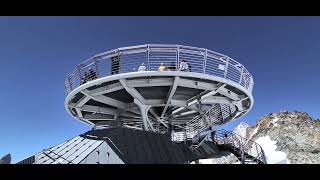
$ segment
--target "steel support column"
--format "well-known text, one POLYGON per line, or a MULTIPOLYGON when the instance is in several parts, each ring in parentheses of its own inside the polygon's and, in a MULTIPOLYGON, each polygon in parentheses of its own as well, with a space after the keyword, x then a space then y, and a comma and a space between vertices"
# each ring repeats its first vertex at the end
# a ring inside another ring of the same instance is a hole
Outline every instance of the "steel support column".
POLYGON ((152 123, 151 125, 149 118, 148 117, 148 110, 149 110, 151 106, 150 105, 146 105, 140 102, 139 100, 135 99, 134 100, 134 101, 138 106, 140 110, 142 118, 143 124, 143 130, 147 131, 149 130, 148 126, 148 124, 153 131, 152 123))

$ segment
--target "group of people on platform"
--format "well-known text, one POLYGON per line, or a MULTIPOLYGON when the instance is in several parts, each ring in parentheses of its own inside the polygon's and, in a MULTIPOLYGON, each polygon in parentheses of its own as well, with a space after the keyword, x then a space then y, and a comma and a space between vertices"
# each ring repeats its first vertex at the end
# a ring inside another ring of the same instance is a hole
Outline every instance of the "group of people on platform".
MULTIPOLYGON (((160 63, 160 65, 158 69, 158 71, 175 71, 177 70, 176 67, 175 63, 173 63, 169 66, 167 66, 163 63, 160 63)), ((187 62, 186 60, 181 60, 179 68, 179 71, 191 72, 191 67, 187 62)), ((144 63, 142 63, 138 69, 139 72, 146 71, 147 71, 147 69, 144 63)))
POLYGON ((97 73, 91 68, 89 68, 88 72, 85 72, 83 76, 81 78, 80 83, 81 85, 87 83, 85 82, 91 81, 98 78, 97 73))
MULTIPOLYGON (((97 74, 92 68, 88 68, 90 69, 86 72, 84 74, 81 78, 80 83, 81 85, 98 78, 97 74)), ((173 63, 169 66, 167 66, 163 63, 160 63, 160 65, 158 69, 158 71, 175 71, 177 70, 176 65, 177 64, 173 63)), ((191 72, 191 67, 187 61, 185 60, 181 60, 180 65, 178 71, 191 72)), ((111 65, 112 74, 118 74, 119 70, 119 59, 114 58, 113 60, 112 58, 112 67, 111 65)), ((138 69, 138 73, 139 72, 147 71, 147 68, 143 62, 138 69)))

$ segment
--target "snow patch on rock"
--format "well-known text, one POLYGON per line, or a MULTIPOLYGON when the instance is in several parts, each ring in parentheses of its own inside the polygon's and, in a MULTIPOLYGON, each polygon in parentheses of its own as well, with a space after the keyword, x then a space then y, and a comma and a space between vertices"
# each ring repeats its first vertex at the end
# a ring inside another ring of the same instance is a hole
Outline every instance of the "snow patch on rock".
POLYGON ((244 138, 246 138, 247 134, 247 128, 250 127, 247 123, 243 122, 242 121, 239 125, 234 128, 233 132, 238 135, 244 138))
POLYGON ((287 154, 281 151, 276 151, 277 146, 276 145, 277 142, 276 141, 272 141, 268 135, 267 136, 259 137, 255 142, 259 144, 262 148, 264 151, 267 163, 270 164, 289 164, 289 162, 287 158, 286 159, 287 154))

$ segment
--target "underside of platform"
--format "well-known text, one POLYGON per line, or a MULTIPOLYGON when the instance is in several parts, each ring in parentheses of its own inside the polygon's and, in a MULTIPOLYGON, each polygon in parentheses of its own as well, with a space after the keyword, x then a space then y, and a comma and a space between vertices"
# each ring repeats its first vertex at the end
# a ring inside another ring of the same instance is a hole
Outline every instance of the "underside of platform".
POLYGON ((136 72, 132 73, 121 74, 97 79, 82 85, 69 94, 66 100, 66 108, 70 114, 76 118, 91 125, 107 127, 123 127, 146 130, 165 133, 169 131, 180 131, 186 128, 187 123, 204 114, 211 109, 211 113, 210 122, 203 121, 207 126, 224 124, 247 113, 252 106, 253 102, 252 96, 246 89, 235 83, 218 77, 198 73, 184 72, 136 72))

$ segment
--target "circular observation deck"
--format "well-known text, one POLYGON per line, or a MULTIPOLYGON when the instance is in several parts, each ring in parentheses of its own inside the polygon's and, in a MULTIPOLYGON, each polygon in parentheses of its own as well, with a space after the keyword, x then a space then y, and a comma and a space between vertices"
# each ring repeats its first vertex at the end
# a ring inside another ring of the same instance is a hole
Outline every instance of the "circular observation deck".
POLYGON ((69 114, 82 122, 97 126, 109 127, 120 126, 163 133, 168 132, 182 133, 184 137, 193 136, 211 125, 218 126, 231 121, 244 115, 252 108, 253 102, 252 91, 254 82, 252 76, 244 66, 228 56, 207 49, 178 45, 169 45, 149 44, 144 45, 120 48, 99 54, 78 65, 67 77, 65 84, 67 95, 65 102, 65 107, 69 114), (188 71, 181 71, 180 67, 182 60, 188 64, 188 71), (161 63, 168 67, 163 71, 157 71, 161 63), (147 69, 144 71, 137 71, 142 62, 147 69))

